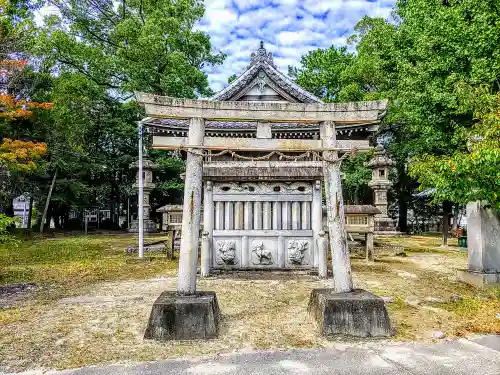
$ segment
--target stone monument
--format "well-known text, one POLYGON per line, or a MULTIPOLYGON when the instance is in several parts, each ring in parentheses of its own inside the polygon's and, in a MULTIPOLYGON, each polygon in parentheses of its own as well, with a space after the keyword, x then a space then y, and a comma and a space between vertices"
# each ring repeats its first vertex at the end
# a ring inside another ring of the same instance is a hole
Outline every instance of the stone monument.
POLYGON ((375 215, 375 233, 382 234, 386 233, 391 234, 396 232, 396 222, 388 216, 388 200, 387 198, 388 192, 392 185, 392 183, 389 179, 389 168, 395 164, 387 155, 382 145, 379 144, 375 149, 375 156, 365 165, 372 168, 372 178, 368 185, 373 189, 374 195, 374 204, 376 208, 380 210, 380 214, 375 215))
MULTIPOLYGON (((157 231, 156 225, 157 224, 150 219, 150 193, 154 190, 155 186, 153 182, 153 172, 156 168, 156 166, 152 161, 147 159, 143 159, 143 163, 144 185, 143 189, 144 203, 144 220, 143 218, 144 226, 144 232, 149 233, 153 233, 157 231)), ((139 219, 134 219, 131 223, 130 227, 129 232, 134 233, 138 233, 139 229, 139 219)), ((136 181, 133 186, 134 189, 139 190, 139 172, 137 172, 136 181)), ((137 161, 131 164, 130 163, 130 168, 139 170, 139 161, 137 161)))
POLYGON ((390 324, 382 299, 359 290, 353 290, 341 185, 340 166, 343 157, 354 150, 366 151, 370 149, 368 138, 375 131, 387 105, 386 101, 328 104, 303 89, 276 68, 272 55, 261 45, 256 54, 252 54, 249 68, 227 87, 209 100, 187 100, 137 93, 138 100, 145 108, 147 118, 141 122, 153 132, 153 148, 185 152, 186 162, 179 269, 177 291, 165 292, 154 303, 145 337, 159 340, 209 338, 217 335, 219 309, 215 293, 196 291, 199 234, 202 220, 201 276, 208 276, 212 270, 261 270, 288 269, 317 270, 321 277, 326 277, 327 241, 322 226, 322 190, 325 185, 328 235, 332 254, 333 276, 332 289, 316 291, 311 296, 311 307, 315 316, 326 323, 321 325, 323 334, 349 333, 358 336, 390 334, 390 324), (349 321, 363 320, 363 325, 354 327, 349 321))
POLYGON ((467 214, 468 270, 458 270, 458 276, 461 281, 468 283, 481 288, 493 284, 500 284, 500 212, 485 202, 477 202, 469 203, 466 208, 467 214))

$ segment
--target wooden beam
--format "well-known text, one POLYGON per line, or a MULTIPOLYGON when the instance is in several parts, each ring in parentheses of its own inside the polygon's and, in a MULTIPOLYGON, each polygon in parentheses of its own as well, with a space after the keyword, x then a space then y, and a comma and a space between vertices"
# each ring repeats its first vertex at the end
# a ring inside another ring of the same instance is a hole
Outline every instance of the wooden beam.
MULTIPOLYGON (((153 149, 177 150, 183 148, 200 148, 210 150, 255 151, 268 151, 295 152, 316 151, 320 152, 325 151, 322 140, 292 139, 264 139, 242 138, 210 137, 205 137, 203 146, 197 146, 189 145, 186 137, 153 136, 153 149)), ((365 140, 338 140, 336 151, 342 151, 347 152, 353 150, 357 150, 361 151, 370 149, 369 141, 365 140)))
POLYGON ((136 93, 138 102, 145 106, 147 116, 158 118, 171 118, 178 119, 201 118, 208 120, 231 121, 260 121, 277 122, 316 123, 326 121, 332 121, 338 124, 367 123, 377 122, 387 106, 387 100, 350 103, 293 103, 230 101, 223 102, 207 100, 194 100, 165 97, 142 93, 136 93))

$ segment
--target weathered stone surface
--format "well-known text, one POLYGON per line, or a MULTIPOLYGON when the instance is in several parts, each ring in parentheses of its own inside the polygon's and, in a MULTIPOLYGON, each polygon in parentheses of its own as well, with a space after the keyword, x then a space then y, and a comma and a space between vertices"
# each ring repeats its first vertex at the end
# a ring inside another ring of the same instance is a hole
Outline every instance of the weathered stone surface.
POLYGON ((500 211, 494 209, 485 202, 478 202, 480 201, 467 204, 468 228, 468 270, 459 270, 457 276, 460 281, 482 288, 489 285, 500 284, 500 211))
POLYGON ((491 274, 500 273, 500 212, 491 208, 484 202, 476 202, 467 204, 467 215, 468 251, 469 271, 487 273, 491 274))
MULTIPOLYGON (((153 221, 149 219, 144 219, 143 222, 144 233, 156 233, 157 231, 156 223, 153 221)), ((139 220, 135 219, 136 220, 132 220, 131 225, 129 231, 131 233, 138 233, 139 231, 139 220)), ((149 207, 144 208, 148 210, 149 210, 149 207)))
POLYGON ((434 297, 428 296, 430 297, 425 297, 424 300, 425 302, 434 303, 442 303, 443 301, 442 299, 435 297, 434 297))
POLYGON ((485 273, 466 270, 458 270, 457 273, 458 279, 463 282, 474 286, 478 288, 485 288, 492 285, 500 284, 500 273, 485 273))
MULTIPOLYGON (((166 248, 165 244, 160 244, 162 245, 148 245, 144 246, 144 252, 147 253, 166 253, 166 248)), ((134 254, 138 253, 138 246, 130 246, 125 249, 125 254, 129 255, 130 254, 134 254)))
POLYGON ((281 162, 279 165, 278 162, 267 162, 267 166, 262 162, 245 162, 247 161, 236 164, 228 162, 208 162, 203 165, 203 175, 204 179, 216 181, 263 181, 285 179, 288 181, 297 181, 312 180, 322 178, 323 174, 322 162, 281 162))
POLYGON ((391 337, 392 331, 389 316, 385 307, 383 299, 364 290, 356 289, 351 292, 343 293, 336 293, 331 289, 314 289, 311 294, 309 305, 309 311, 316 318, 321 334, 326 336, 343 335, 358 337, 391 337))
POLYGON ((364 121, 377 121, 385 111, 387 106, 388 100, 348 103, 293 103, 229 101, 224 102, 175 98, 143 93, 136 93, 137 100, 140 104, 145 106, 147 116, 183 119, 187 118, 222 119, 234 119, 255 121, 296 122, 312 123, 324 121, 333 121, 340 124, 364 121))
POLYGON ((421 303, 421 300, 416 296, 411 295, 405 298, 405 303, 409 304, 410 305, 416 307, 421 303))
POLYGON ((146 339, 152 339, 160 341, 179 340, 211 339, 218 337, 218 327, 220 312, 215 292, 198 292, 194 295, 190 296, 183 296, 175 292, 166 291, 160 295, 153 305, 147 328, 144 337, 146 339))

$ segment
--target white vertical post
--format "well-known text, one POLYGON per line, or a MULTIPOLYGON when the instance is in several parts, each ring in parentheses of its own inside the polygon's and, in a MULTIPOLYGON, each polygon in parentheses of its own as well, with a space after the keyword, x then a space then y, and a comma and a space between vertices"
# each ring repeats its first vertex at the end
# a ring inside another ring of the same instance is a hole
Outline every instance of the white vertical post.
POLYGON ((262 202, 257 201, 257 202, 254 203, 254 216, 253 214, 254 220, 254 230, 261 230, 262 228, 262 202))
POLYGON ((325 232, 320 230, 319 235, 317 240, 318 254, 318 276, 321 278, 327 278, 327 241, 325 237, 325 232))
POLYGON ((234 209, 233 211, 234 203, 232 202, 225 202, 225 220, 224 229, 227 230, 233 230, 235 222, 234 217, 234 209))
POLYGON ((264 202, 263 205, 263 228, 264 230, 268 230, 272 229, 272 203, 270 202, 264 202))
POLYGON ((213 187, 212 181, 206 181, 204 191, 204 199, 203 206, 204 212, 203 227, 204 231, 203 236, 202 246, 200 275, 203 277, 209 276, 212 260, 211 258, 212 254, 212 244, 214 221, 213 187))
MULTIPOLYGON (((200 216, 202 185, 203 157, 200 150, 190 149, 187 155, 184 190, 182 232, 179 263, 178 282, 178 292, 182 295, 194 295, 196 292, 196 275, 197 271, 200 222, 200 216)), ((188 144, 202 146, 204 138, 205 122, 203 118, 191 118, 189 123, 188 144)))
POLYGON ((251 230, 253 227, 252 223, 253 219, 253 205, 251 201, 247 201, 245 202, 244 211, 244 229, 247 230, 251 230))
POLYGON ((315 247, 313 256, 314 260, 314 266, 318 268, 319 251, 318 242, 320 232, 324 229, 322 228, 323 222, 322 199, 322 185, 320 180, 315 181, 313 189, 313 198, 311 211, 312 219, 311 218, 314 242, 314 247, 315 247))
POLYGON ((302 202, 301 207, 301 229, 304 230, 310 230, 311 228, 311 202, 302 202))
POLYGON ((217 201, 215 204, 215 229, 218 230, 223 230, 224 228, 224 202, 222 201, 217 201))
POLYGON ((241 263, 241 267, 244 268, 250 267, 251 260, 250 262, 251 256, 249 246, 249 237, 245 235, 246 236, 242 236, 242 244, 241 263))
POLYGON ((295 230, 300 230, 301 228, 300 221, 301 223, 301 202, 293 202, 292 205, 292 229, 295 230))
MULTIPOLYGON (((139 231, 139 244, 138 248, 139 258, 144 258, 144 187, 143 164, 143 131, 142 122, 139 120, 138 125, 139 146, 138 178, 138 195, 139 205, 138 209, 139 231)), ((98 218, 98 224, 99 222, 99 216, 98 218)))
POLYGON ((276 230, 281 230, 281 223, 282 211, 281 202, 273 202, 273 229, 276 230))
POLYGON ((282 226, 282 230, 287 230, 291 229, 291 211, 290 206, 291 206, 290 202, 282 202, 282 222, 281 220, 282 226))
POLYGON ((211 240, 208 231, 204 230, 202 234, 202 240, 201 259, 200 276, 203 277, 208 277, 210 274, 210 244, 211 240))
POLYGON ((286 264, 285 241, 285 237, 281 236, 278 237, 277 250, 277 266, 281 268, 284 268, 286 264))
MULTIPOLYGON (((341 182, 340 164, 337 151, 323 151, 324 163, 324 171, 327 211, 328 226, 332 256, 334 290, 339 293, 352 291, 353 287, 350 259, 347 244, 344 209, 341 182)), ((321 124, 321 130, 324 148, 337 148, 335 125, 332 121, 326 121, 321 124)))
POLYGON ((238 201, 234 203, 234 229, 236 230, 240 230, 244 229, 244 214, 243 203, 242 201, 238 201))

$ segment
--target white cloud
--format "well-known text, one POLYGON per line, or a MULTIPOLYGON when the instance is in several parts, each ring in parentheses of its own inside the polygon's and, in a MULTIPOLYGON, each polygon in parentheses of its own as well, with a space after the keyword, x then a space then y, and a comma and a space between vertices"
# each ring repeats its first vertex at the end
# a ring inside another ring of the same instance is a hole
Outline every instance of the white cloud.
POLYGON ((340 46, 345 44, 355 25, 364 15, 388 18, 395 0, 205 0, 206 14, 199 27, 210 35, 214 50, 226 53, 227 58, 223 66, 209 67, 206 71, 213 89, 217 91, 227 85, 227 80, 231 75, 242 73, 248 66, 251 53, 258 49, 260 40, 264 40, 266 49, 275 55, 275 63, 286 74, 289 65, 298 65, 302 55, 315 48, 327 48, 333 45, 340 46))

